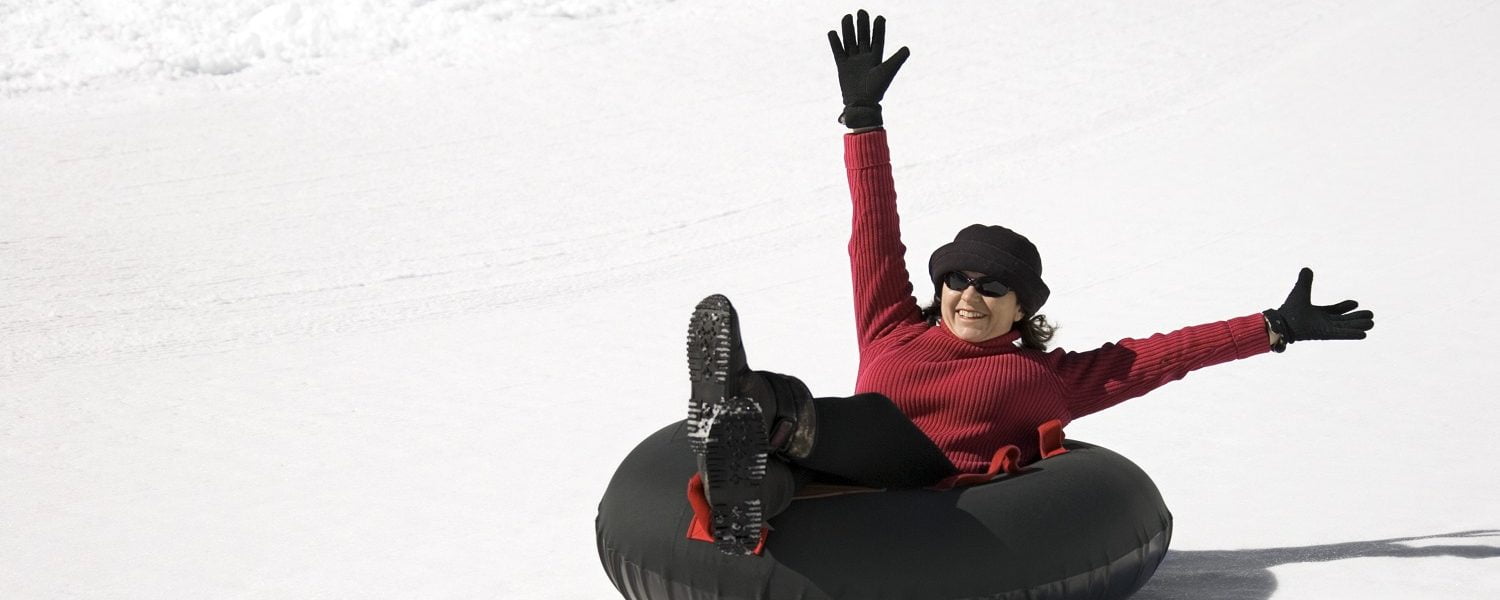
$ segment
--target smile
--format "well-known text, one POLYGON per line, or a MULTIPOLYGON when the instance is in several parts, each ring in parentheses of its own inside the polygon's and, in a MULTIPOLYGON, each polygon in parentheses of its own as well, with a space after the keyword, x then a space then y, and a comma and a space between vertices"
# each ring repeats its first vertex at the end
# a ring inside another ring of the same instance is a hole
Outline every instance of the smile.
POLYGON ((968 319, 980 319, 986 317, 986 314, 966 309, 958 309, 954 312, 958 317, 968 319))

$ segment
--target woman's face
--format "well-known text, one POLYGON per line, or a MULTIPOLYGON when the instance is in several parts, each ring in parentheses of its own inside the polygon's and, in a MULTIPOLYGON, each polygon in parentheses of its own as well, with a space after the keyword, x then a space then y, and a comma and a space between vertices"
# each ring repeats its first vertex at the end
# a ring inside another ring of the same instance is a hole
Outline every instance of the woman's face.
MULTIPOLYGON (((958 338, 975 343, 986 341, 1003 335, 1010 331, 1013 325, 1024 317, 1017 303, 1017 295, 1013 290, 1000 297, 986 297, 973 285, 968 286, 961 292, 954 291, 944 282, 940 300, 942 322, 958 338)), ((973 271, 963 271, 971 279, 976 279, 983 274, 973 271)))

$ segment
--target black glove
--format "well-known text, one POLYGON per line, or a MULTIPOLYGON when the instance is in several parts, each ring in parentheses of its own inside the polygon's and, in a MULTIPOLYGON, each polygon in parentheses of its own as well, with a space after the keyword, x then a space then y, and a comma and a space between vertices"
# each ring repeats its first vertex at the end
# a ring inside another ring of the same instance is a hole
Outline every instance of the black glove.
POLYGON ((1280 335, 1283 343, 1274 348, 1277 352, 1283 351, 1286 343, 1306 340, 1365 339, 1367 331, 1373 328, 1373 313, 1368 310, 1350 312, 1359 305, 1355 300, 1346 300, 1333 305, 1316 306, 1311 303, 1310 296, 1313 272, 1310 268, 1302 268, 1296 284, 1281 308, 1263 311, 1272 331, 1280 335))
POLYGON ((868 13, 859 9, 857 33, 853 15, 845 15, 842 21, 843 42, 835 31, 829 31, 828 35, 837 67, 845 108, 839 120, 851 129, 882 126, 880 101, 895 75, 909 55, 909 49, 903 47, 882 63, 886 21, 880 16, 876 17, 872 36, 868 13))

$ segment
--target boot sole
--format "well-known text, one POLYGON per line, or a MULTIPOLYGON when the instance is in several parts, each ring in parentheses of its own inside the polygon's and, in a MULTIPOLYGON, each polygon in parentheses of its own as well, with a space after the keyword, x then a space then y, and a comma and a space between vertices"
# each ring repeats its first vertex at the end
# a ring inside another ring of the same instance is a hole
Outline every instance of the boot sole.
POLYGON ((691 319, 687 339, 687 352, 692 390, 687 419, 690 445, 695 453, 702 455, 705 449, 706 425, 721 408, 728 396, 732 345, 732 308, 727 299, 720 295, 712 295, 701 301, 697 306, 691 319))
POLYGON ((687 351, 692 389, 687 421, 690 447, 696 455, 711 508, 713 537, 719 550, 726 554, 751 554, 758 545, 764 521, 761 494, 769 451, 769 445, 759 404, 752 399, 737 396, 738 382, 731 379, 730 367, 733 363, 734 318, 732 305, 723 295, 712 295, 699 303, 690 322, 687 351))
POLYGON ((752 554, 759 543, 764 523, 762 491, 768 457, 768 442, 762 421, 762 413, 757 403, 747 398, 733 398, 709 425, 701 464, 705 487, 710 500, 712 533, 718 548, 724 554, 739 555, 752 554))

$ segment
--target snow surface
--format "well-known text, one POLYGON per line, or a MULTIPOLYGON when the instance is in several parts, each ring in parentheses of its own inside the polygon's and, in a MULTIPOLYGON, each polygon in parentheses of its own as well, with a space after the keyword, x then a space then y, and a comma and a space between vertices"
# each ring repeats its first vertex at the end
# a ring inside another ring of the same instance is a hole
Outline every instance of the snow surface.
MULTIPOLYGON (((856 369, 845 250, 848 221, 837 86, 823 33, 854 7, 776 0, 752 3, 579 0, 116 2, 21 0, 0 5, 0 598, 613 598, 592 537, 596 505, 616 464, 645 435, 683 415, 687 393, 682 341, 691 307, 707 293, 726 292, 741 310, 752 364, 801 376, 821 395, 849 394, 856 369)), ((1043 249, 1060 347, 1075 349, 1277 306, 1304 264, 1316 268, 1315 300, 1358 299, 1377 312, 1377 329, 1362 343, 1309 343, 1206 371, 1071 426, 1068 434, 1122 451, 1152 474, 1177 518, 1173 552, 1140 598, 1492 598, 1500 596, 1500 450, 1493 441, 1500 417, 1491 382, 1500 327, 1495 233, 1500 223, 1500 3, 1479 0, 1348 2, 885 2, 867 7, 890 18, 890 46, 914 49, 885 102, 910 261, 920 271, 928 252, 969 222, 1007 223, 1043 249)))

